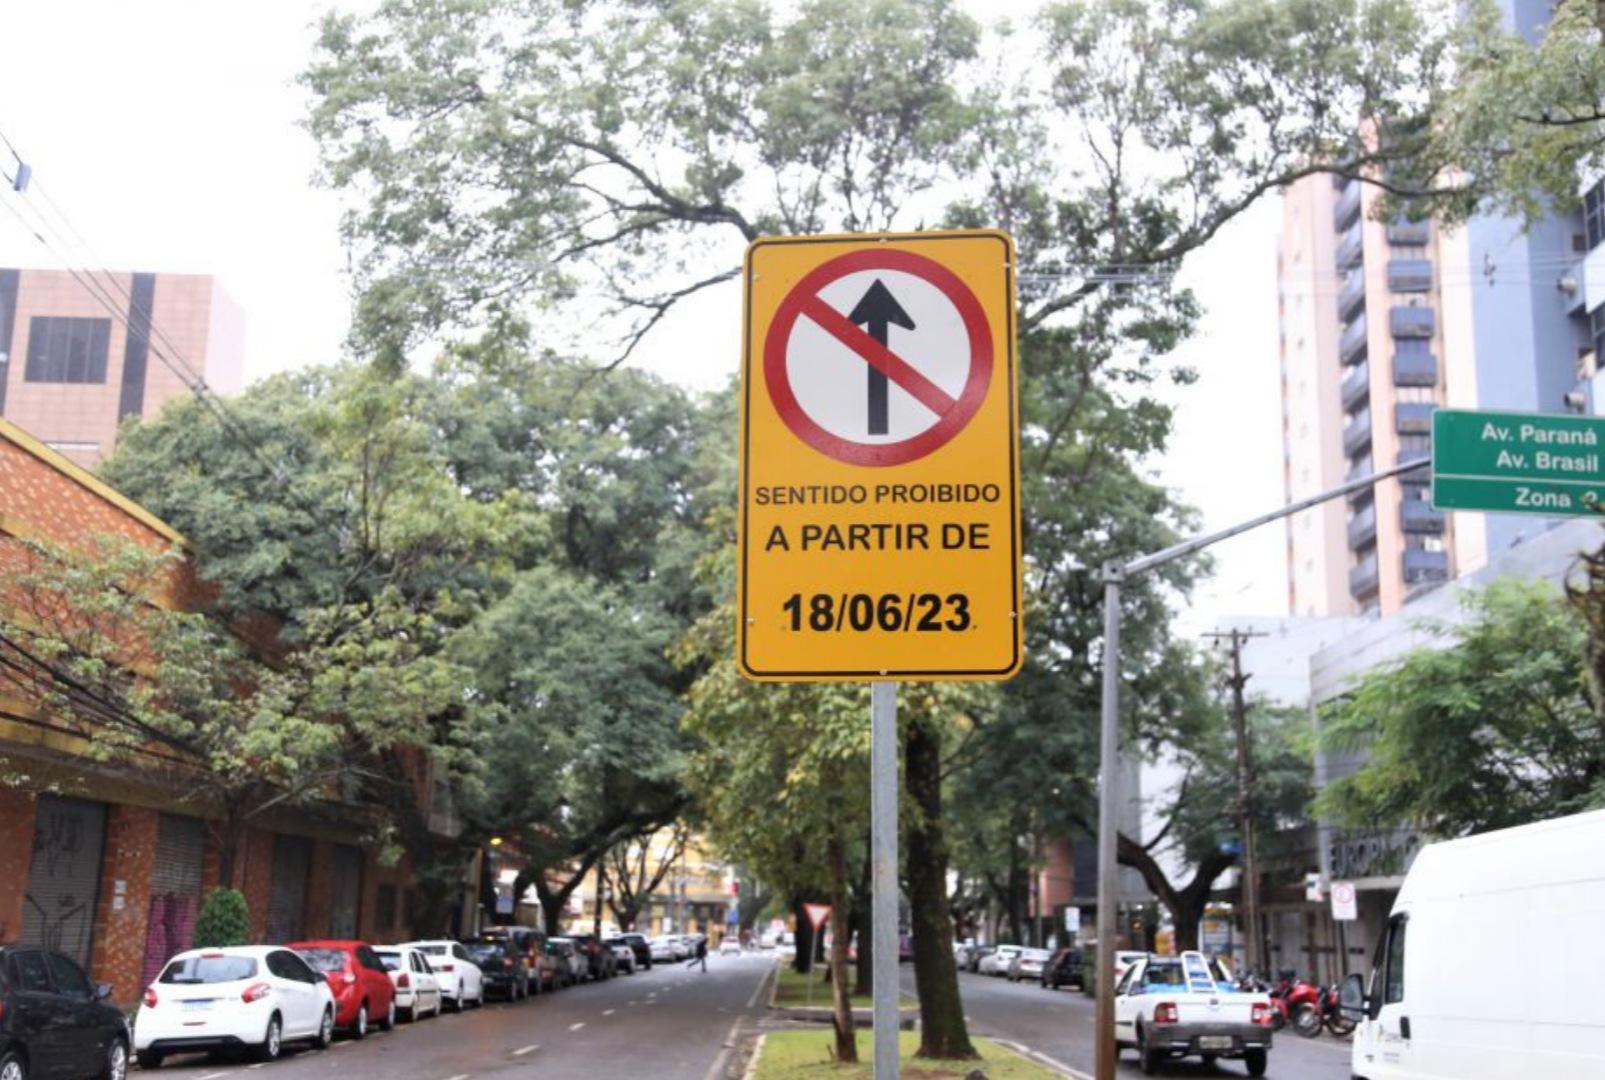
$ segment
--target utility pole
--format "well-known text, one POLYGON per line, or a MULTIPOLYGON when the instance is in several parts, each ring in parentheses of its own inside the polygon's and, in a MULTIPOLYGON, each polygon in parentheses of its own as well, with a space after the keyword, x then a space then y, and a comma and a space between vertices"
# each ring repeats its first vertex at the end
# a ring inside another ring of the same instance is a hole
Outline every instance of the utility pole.
POLYGON ((1160 551, 1125 562, 1111 561, 1103 565, 1101 579, 1104 586, 1104 624, 1099 785, 1097 947, 1095 975, 1099 985, 1096 997, 1095 1030, 1096 1045, 1095 1080, 1115 1080, 1118 1052, 1115 1039, 1111 976, 1114 960, 1118 887, 1117 817, 1119 806, 1120 627, 1122 586, 1131 578, 1268 523, 1410 472, 1432 467, 1431 458, 1406 462, 1346 483, 1221 530, 1175 544, 1160 551))
POLYGON ((1247 708, 1243 691, 1250 676, 1242 671, 1242 648, 1250 638, 1268 636, 1263 633, 1242 631, 1235 628, 1226 633, 1214 632, 1202 635, 1217 642, 1226 641, 1231 652, 1232 674, 1225 680, 1232 691, 1232 709, 1238 780, 1237 807, 1242 847, 1241 895, 1245 932, 1245 966, 1249 970, 1268 978, 1259 901, 1259 879, 1254 809, 1254 768, 1247 728, 1247 708))
POLYGON ((599 859, 596 865, 596 890, 593 909, 593 933, 600 939, 602 929, 602 925, 605 880, 604 865, 605 858, 599 859))

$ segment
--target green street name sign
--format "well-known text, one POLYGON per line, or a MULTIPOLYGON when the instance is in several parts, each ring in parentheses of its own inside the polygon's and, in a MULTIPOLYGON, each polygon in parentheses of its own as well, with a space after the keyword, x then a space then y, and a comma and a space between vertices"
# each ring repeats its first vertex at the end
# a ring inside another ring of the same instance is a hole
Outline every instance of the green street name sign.
POLYGON ((1605 498, 1605 418, 1577 416, 1439 409, 1433 413, 1432 504, 1436 509, 1586 516, 1600 513, 1599 502, 1605 498))

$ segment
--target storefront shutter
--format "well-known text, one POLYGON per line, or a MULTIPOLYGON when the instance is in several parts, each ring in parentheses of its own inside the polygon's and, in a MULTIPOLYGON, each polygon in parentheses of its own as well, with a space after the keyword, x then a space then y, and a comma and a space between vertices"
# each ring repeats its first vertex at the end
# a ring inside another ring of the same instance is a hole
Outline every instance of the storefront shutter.
POLYGON ((106 808, 104 804, 41 794, 37 800, 34 842, 19 945, 52 948, 72 958, 88 971, 104 841, 106 808))
POLYGON ((357 937, 363 855, 360 849, 345 845, 337 845, 333 850, 331 921, 331 937, 338 939, 353 939, 357 937))
POLYGON ((303 920, 311 856, 311 842, 305 838, 279 835, 274 840, 267 929, 267 944, 283 944, 300 939, 303 934, 303 920))
POLYGON ((169 958, 191 947, 200 904, 205 828, 201 819, 162 813, 159 820, 157 844, 152 866, 151 894, 142 967, 142 987, 154 981, 169 958))

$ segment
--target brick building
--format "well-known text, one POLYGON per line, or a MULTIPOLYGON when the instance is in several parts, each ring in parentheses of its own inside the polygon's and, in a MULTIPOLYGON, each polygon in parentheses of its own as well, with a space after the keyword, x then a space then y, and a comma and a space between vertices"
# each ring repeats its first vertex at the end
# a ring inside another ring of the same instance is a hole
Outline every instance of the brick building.
POLYGON ((187 395, 197 378, 223 396, 239 392, 243 381, 244 313, 209 275, 102 272, 92 278, 101 295, 91 291, 87 280, 64 271, 0 268, 0 417, 13 422, 80 465, 92 466, 111 452, 120 421, 130 416, 154 416, 171 399, 187 395))
MULTIPOLYGON (((207 822, 209 808, 187 801, 180 785, 135 752, 109 760, 93 759, 81 730, 55 719, 40 701, 22 700, 16 685, 0 679, 0 943, 24 942, 57 948, 85 964, 94 980, 111 984, 115 1002, 131 1004, 167 957, 188 946, 203 893, 219 884, 218 847, 207 822)), ((363 808, 334 802, 265 815, 247 832, 235 864, 235 881, 249 900, 253 939, 272 942, 315 936, 359 936, 375 941, 403 940, 411 936, 408 863, 382 868, 361 840, 368 822, 363 808)), ((0 562, 19 558, 23 539, 45 539, 72 550, 98 535, 115 535, 155 551, 183 545, 183 538, 163 522, 13 424, 0 419, 0 562)), ((180 575, 169 596, 152 598, 157 603, 180 602, 192 585, 180 575)))

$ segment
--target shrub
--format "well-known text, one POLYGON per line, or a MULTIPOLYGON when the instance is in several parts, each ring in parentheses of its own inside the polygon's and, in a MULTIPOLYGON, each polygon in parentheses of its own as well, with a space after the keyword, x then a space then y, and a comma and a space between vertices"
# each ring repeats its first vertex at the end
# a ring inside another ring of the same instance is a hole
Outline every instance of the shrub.
POLYGON ((242 893, 237 890, 221 887, 213 890, 206 898, 195 925, 193 943, 194 948, 211 948, 244 945, 249 941, 249 918, 248 905, 242 893))

